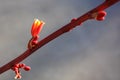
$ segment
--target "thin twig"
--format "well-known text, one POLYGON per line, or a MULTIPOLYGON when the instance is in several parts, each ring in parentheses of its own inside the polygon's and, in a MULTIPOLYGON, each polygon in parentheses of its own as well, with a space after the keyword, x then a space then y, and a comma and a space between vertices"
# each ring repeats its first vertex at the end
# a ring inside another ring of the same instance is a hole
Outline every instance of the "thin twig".
POLYGON ((0 74, 1 74, 6 71, 12 68, 13 66, 14 65, 22 61, 26 58, 32 54, 34 53, 32 52, 34 52, 49 42, 58 37, 64 33, 68 32, 69 31, 77 26, 78 26, 85 21, 91 19, 91 15, 96 12, 102 10, 106 9, 107 8, 120 1, 120 0, 106 0, 106 1, 102 3, 102 4, 95 8, 89 11, 80 17, 76 19, 71 20, 71 22, 61 28, 48 36, 42 40, 38 42, 38 43, 34 48, 26 50, 26 51, 16 58, 8 63, 1 67, 0 68, 0 74))

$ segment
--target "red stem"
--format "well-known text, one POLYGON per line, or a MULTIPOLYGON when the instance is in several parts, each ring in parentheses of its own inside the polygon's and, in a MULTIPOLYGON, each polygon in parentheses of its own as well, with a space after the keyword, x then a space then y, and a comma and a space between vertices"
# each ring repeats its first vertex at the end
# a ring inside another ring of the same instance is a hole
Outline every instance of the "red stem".
POLYGON ((97 7, 89 11, 80 17, 74 20, 73 20, 69 23, 53 33, 42 40, 38 42, 38 43, 34 48, 29 50, 30 49, 27 50, 19 56, 13 60, 1 67, 0 68, 0 74, 1 74, 6 71, 12 68, 14 64, 16 64, 22 61, 29 56, 34 52, 49 42, 58 37, 64 33, 67 32, 72 29, 79 25, 83 22, 89 19, 91 19, 91 14, 92 14, 98 11, 103 10, 107 8, 120 1, 120 0, 106 0, 106 1, 97 7))

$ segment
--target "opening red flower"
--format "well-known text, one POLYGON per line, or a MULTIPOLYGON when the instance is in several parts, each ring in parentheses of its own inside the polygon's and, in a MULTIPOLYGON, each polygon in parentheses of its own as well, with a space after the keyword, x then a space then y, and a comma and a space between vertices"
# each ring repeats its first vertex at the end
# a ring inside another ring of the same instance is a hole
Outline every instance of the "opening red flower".
POLYGON ((45 23, 44 22, 37 19, 35 19, 32 25, 31 32, 32 37, 36 37, 41 31, 43 27, 43 26, 45 23))
POLYGON ((28 45, 29 50, 30 49, 34 47, 35 47, 35 46, 38 42, 39 37, 39 33, 40 33, 42 29, 44 24, 46 24, 44 22, 37 19, 34 19, 34 21, 32 25, 31 32, 32 37, 29 42, 28 45))

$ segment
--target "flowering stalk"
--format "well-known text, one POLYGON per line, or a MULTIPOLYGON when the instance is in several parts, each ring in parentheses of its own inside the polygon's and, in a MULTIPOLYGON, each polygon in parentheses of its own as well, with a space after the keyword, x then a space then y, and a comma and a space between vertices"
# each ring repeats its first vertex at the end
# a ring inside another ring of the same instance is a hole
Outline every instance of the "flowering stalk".
MULTIPOLYGON (((35 47, 30 49, 28 47, 28 50, 27 50, 19 56, 5 65, 1 67, 0 68, 0 74, 1 74, 6 71, 10 69, 16 64, 17 64, 22 61, 29 56, 34 52, 49 42, 58 37, 64 33, 69 31, 77 26, 78 26, 85 21, 91 19, 95 19, 99 21, 104 20, 104 18, 106 14, 107 13, 103 14, 104 12, 104 8, 105 9, 120 1, 120 0, 104 0, 106 1, 97 7, 88 12, 81 16, 82 17, 72 19, 71 22, 61 28, 45 38, 43 40, 39 41, 35 47), (103 11, 101 15, 101 12, 100 11, 103 11), (92 15, 96 14, 95 15, 95 16, 92 15)), ((17 73, 20 71, 16 71, 17 73)))

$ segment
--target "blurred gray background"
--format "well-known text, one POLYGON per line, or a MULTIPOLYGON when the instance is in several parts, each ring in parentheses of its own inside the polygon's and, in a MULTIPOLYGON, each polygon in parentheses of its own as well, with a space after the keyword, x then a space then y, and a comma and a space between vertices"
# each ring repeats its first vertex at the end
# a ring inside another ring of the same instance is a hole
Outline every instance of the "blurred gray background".
MULTIPOLYGON (((87 21, 70 32, 65 34, 54 40, 49 43, 38 50, 32 55, 23 61, 24 64, 31 66, 31 71, 27 72, 23 70, 21 70, 22 76, 22 80, 120 80, 120 34, 120 12, 119 7, 120 9, 120 4, 118 3, 111 7, 106 10, 107 12, 106 20, 101 22, 93 20, 87 21)), ((92 9, 104 1, 105 0, 0 0, 0 66, 4 65, 18 56, 22 53, 28 48, 26 47, 28 42, 31 37, 30 31, 34 18, 37 18, 44 21, 46 23, 40 35, 40 40, 44 38, 50 34, 68 23, 69 23, 72 18, 81 16, 83 14, 92 9)), ((0 75, 0 80, 14 80, 14 75, 15 75, 13 71, 10 70, 0 75)))

